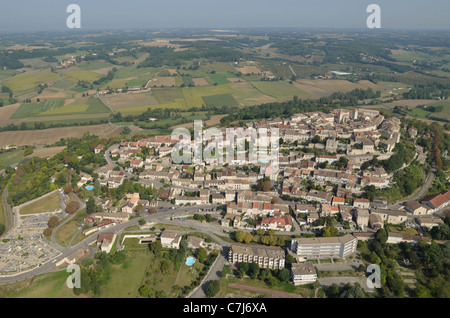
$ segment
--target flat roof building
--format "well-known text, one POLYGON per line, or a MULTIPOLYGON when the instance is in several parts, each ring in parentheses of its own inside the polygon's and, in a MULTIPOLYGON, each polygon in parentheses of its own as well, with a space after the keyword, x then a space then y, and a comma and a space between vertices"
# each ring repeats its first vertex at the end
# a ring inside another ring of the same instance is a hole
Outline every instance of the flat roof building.
POLYGON ((272 247, 254 246, 233 244, 230 248, 229 253, 228 259, 230 263, 241 263, 245 262, 250 263, 257 263, 261 268, 280 269, 285 268, 285 251, 280 247, 272 247))
POLYGON ((294 285, 298 285, 314 283, 317 279, 317 274, 315 269, 312 263, 310 262, 306 262, 304 263, 295 263, 291 264, 291 277, 294 284, 294 285))
POLYGON ((300 259, 306 260, 311 259, 343 258, 348 256, 356 251, 357 243, 358 239, 354 236, 350 234, 340 237, 327 237, 303 238, 293 239, 291 243, 291 250, 298 255, 300 259))

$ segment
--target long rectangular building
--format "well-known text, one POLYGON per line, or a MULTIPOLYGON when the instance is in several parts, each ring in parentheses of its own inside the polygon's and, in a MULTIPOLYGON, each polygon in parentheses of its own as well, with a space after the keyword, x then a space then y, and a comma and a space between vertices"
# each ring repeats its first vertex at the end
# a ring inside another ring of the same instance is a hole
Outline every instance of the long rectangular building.
POLYGON ((234 244, 230 246, 229 255, 228 259, 230 263, 241 263, 245 262, 250 263, 257 263, 261 268, 280 269, 285 268, 285 254, 284 250, 280 247, 274 247, 252 246, 246 245, 234 244))
POLYGON ((313 259, 344 258, 356 251, 358 238, 350 234, 346 235, 341 237, 329 237, 307 238, 303 238, 293 239, 291 243, 291 250, 304 260, 313 259))

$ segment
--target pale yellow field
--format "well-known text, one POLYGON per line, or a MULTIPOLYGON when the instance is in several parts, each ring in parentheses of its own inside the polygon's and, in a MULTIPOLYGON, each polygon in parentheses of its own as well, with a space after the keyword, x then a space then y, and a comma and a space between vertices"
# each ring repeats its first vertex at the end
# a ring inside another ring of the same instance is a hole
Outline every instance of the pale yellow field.
MULTIPOLYGON (((9 119, 11 115, 15 113, 18 108, 19 108, 21 104, 20 103, 16 103, 16 104, 9 105, 1 107, 0 108, 0 126, 3 126, 8 124, 12 122, 9 119)), ((18 120, 12 120, 15 122, 18 120)))
POLYGON ((107 138, 120 135, 123 128, 112 124, 101 124, 103 125, 83 126, 73 127, 55 128, 42 130, 24 131, 14 131, 0 132, 0 147, 11 145, 23 146, 24 145, 39 145, 52 144, 58 141, 62 138, 74 137, 78 138, 82 137, 84 133, 88 132, 98 136, 107 138))
POLYGON ((67 147, 65 146, 60 146, 60 147, 40 148, 34 149, 34 152, 28 157, 35 157, 46 158, 50 158, 64 150, 67 147))
POLYGON ((145 92, 146 93, 139 92, 141 93, 131 93, 112 95, 107 95, 103 98, 106 103, 114 110, 122 109, 133 108, 144 106, 148 106, 159 105, 157 100, 151 93, 145 92))
POLYGON ((374 84, 368 81, 361 81, 358 83, 354 83, 344 80, 323 80, 319 79, 313 80, 302 79, 295 82, 294 81, 294 85, 302 90, 311 94, 319 97, 328 96, 335 92, 348 92, 358 88, 361 89, 365 89, 372 88, 374 91, 379 90, 383 92, 386 88, 382 86, 374 84))
POLYGON ((389 103, 385 103, 384 105, 389 107, 392 108, 396 106, 405 106, 409 108, 413 108, 420 105, 424 105, 436 102, 436 100, 400 100, 398 101, 391 102, 389 103))
POLYGON ((261 70, 254 66, 243 66, 245 67, 237 68, 235 69, 243 74, 254 74, 258 75, 262 73, 261 70))
POLYGON ((157 77, 152 80, 148 82, 147 87, 159 87, 163 86, 166 87, 170 87, 175 85, 175 77, 170 77, 157 77))
POLYGON ((209 85, 207 81, 203 78, 193 78, 192 80, 195 86, 207 86, 209 85))
POLYGON ((56 74, 49 71, 45 71, 41 72, 33 72, 21 74, 14 76, 10 78, 5 81, 5 85, 10 88, 14 91, 24 91, 30 89, 36 88, 39 83, 55 82, 55 81, 59 80, 60 76, 59 74, 56 74))

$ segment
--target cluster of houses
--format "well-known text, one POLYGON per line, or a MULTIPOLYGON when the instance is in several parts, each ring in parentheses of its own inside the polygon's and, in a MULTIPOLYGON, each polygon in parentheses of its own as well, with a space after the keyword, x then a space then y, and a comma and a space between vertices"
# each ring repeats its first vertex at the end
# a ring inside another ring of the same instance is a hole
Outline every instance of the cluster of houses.
POLYGON ((421 227, 429 229, 444 222, 438 217, 433 216, 433 214, 446 207, 450 201, 450 191, 426 198, 420 202, 414 201, 407 202, 403 208, 399 210, 391 210, 381 204, 372 204, 368 199, 360 198, 354 198, 351 206, 350 201, 346 201, 344 197, 334 196, 329 192, 319 191, 313 190, 306 194, 304 203, 297 203, 291 206, 295 215, 303 217, 298 221, 301 225, 314 223, 319 217, 336 216, 340 215, 341 220, 348 223, 354 229, 358 228, 362 230, 370 228, 375 231, 383 227, 385 223, 397 225, 402 224, 406 225, 409 218, 416 218, 421 227), (303 218, 304 214, 307 217, 303 218))

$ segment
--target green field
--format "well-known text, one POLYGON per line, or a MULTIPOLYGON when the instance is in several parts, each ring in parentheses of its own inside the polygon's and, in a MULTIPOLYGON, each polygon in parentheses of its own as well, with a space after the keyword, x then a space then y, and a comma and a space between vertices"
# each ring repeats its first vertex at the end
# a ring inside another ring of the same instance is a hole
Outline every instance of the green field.
POLYGON ((93 114, 108 113, 111 111, 100 99, 93 96, 90 96, 88 100, 88 104, 89 106, 86 111, 85 113, 88 114, 93 114))
POLYGON ((234 97, 230 94, 219 94, 221 95, 217 95, 207 96, 203 97, 203 100, 207 107, 208 106, 214 106, 218 107, 223 106, 238 106, 238 104, 234 97))
POLYGON ((33 73, 28 73, 20 74, 10 78, 3 83, 15 92, 28 90, 36 88, 39 83, 53 82, 57 81, 61 75, 53 73, 49 71, 33 73))
POLYGON ((69 104, 71 105, 67 105, 59 107, 55 109, 52 109, 46 112, 40 113, 39 116, 45 116, 64 115, 77 114, 84 113, 87 111, 90 106, 88 105, 81 105, 69 104))
POLYGON ((5 232, 8 227, 8 219, 6 211, 6 208, 4 204, 3 197, 3 191, 0 191, 0 224, 3 224, 5 227, 5 232))
POLYGON ((60 80, 56 82, 52 85, 52 88, 67 89, 69 89, 73 87, 74 85, 74 83, 69 81, 64 80, 60 80))
POLYGON ((183 84, 185 84, 185 86, 194 85, 194 84, 192 80, 193 76, 189 75, 185 75, 181 76, 183 84))
POLYGON ((96 70, 111 67, 114 65, 104 60, 93 60, 95 61, 91 61, 83 62, 79 64, 77 64, 77 67, 83 70, 95 71, 96 70))
POLYGON ((258 89, 262 93, 273 97, 279 99, 283 99, 292 98, 296 95, 299 97, 306 97, 311 95, 309 93, 305 92, 285 81, 268 82, 262 81, 257 82, 252 82, 252 85, 258 89))
POLYGON ((8 284, 0 286, 0 296, 3 298, 67 298, 78 297, 74 294, 72 289, 67 288, 66 281, 69 274, 64 270, 59 271, 41 275, 26 280, 21 282, 8 284))
POLYGON ((426 105, 428 106, 432 106, 436 107, 438 106, 442 106, 442 110, 440 111, 432 112, 422 108, 416 107, 408 109, 408 115, 412 117, 424 119, 432 120, 432 117, 440 118, 445 119, 450 119, 450 102, 446 101, 438 101, 440 102, 436 102, 432 103, 426 105))
POLYGON ((139 289, 145 276, 145 274, 150 263, 151 256, 147 246, 143 245, 145 249, 138 251, 128 252, 126 261, 120 265, 111 265, 109 274, 110 278, 102 288, 101 293, 101 298, 116 298, 120 297, 133 298, 139 297, 139 289))
POLYGON ((155 74, 158 70, 159 69, 151 68, 137 68, 135 64, 131 66, 125 67, 118 70, 115 74, 115 79, 126 79, 135 77, 143 75, 148 73, 155 74))
POLYGON ((175 100, 180 99, 184 99, 183 94, 181 88, 176 87, 174 88, 153 88, 152 90, 153 94, 156 98, 160 104, 173 103, 175 100))
POLYGON ((231 64, 232 63, 224 62, 215 62, 211 63, 208 63, 200 66, 199 70, 206 72, 210 72, 214 71, 217 73, 229 73, 236 72, 236 71, 231 64))
POLYGON ((110 109, 98 98, 91 96, 87 99, 87 104, 74 104, 64 105, 64 100, 55 100, 37 103, 26 103, 21 105, 11 117, 11 119, 20 119, 32 117, 59 116, 89 114, 98 114, 109 113, 110 109))
POLYGON ((115 79, 110 82, 107 82, 100 87, 100 89, 105 89, 109 88, 116 89, 122 88, 126 86, 129 80, 130 79, 115 79))
POLYGON ((20 106, 14 113, 10 118, 13 119, 19 119, 39 116, 40 114, 62 106, 64 105, 64 100, 51 100, 53 101, 48 101, 36 103, 25 103, 20 106))
POLYGON ((390 54, 390 58, 391 57, 397 61, 402 62, 411 62, 415 60, 418 61, 435 61, 440 59, 438 57, 427 53, 416 51, 403 51, 403 53, 401 54, 390 54))
POLYGON ((78 114, 59 116, 54 115, 45 117, 34 117, 32 121, 25 122, 28 127, 32 128, 35 123, 47 123, 57 125, 61 124, 62 125, 73 125, 77 126, 79 124, 90 124, 94 125, 99 120, 103 119, 105 124, 107 121, 108 116, 109 118, 109 113, 103 113, 99 114, 90 114, 88 117, 84 114, 78 114))
POLYGON ((68 81, 72 82, 85 81, 91 82, 91 83, 99 79, 101 76, 100 74, 87 70, 74 70, 66 73, 64 78, 68 81))
POLYGON ((211 86, 203 87, 188 87, 182 88, 183 95, 186 102, 187 107, 200 107, 204 104, 203 97, 207 96, 225 94, 233 93, 232 89, 228 85, 224 84, 224 85, 211 86))
POLYGON ((20 214, 23 215, 38 213, 44 213, 42 212, 52 211, 56 210, 61 209, 60 204, 60 196, 56 193, 54 193, 54 194, 38 200, 21 208, 20 210, 20 214))
POLYGON ((14 70, 0 70, 0 81, 4 81, 9 78, 18 74, 18 71, 14 70))
POLYGON ((6 167, 19 162, 23 159, 25 158, 23 150, 16 150, 12 151, 0 154, 0 170, 5 169, 6 167))
POLYGON ((234 74, 228 73, 226 74, 211 74, 209 75, 214 82, 218 84, 226 84, 231 82, 227 79, 230 78, 236 78, 238 77, 234 74))
POLYGON ((450 101, 437 101, 439 102, 429 104, 428 106, 443 106, 443 107, 442 111, 434 114, 436 116, 443 117, 449 119, 450 119, 450 101))

